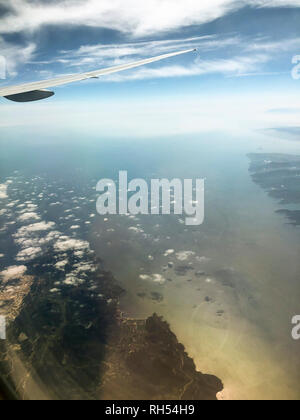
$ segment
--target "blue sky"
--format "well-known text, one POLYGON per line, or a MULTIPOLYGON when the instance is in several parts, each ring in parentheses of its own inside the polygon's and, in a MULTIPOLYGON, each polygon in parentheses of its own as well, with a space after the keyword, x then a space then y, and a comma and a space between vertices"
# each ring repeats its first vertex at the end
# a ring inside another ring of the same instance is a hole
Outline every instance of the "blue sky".
POLYGON ((137 69, 94 80, 55 89, 56 96, 42 103, 21 105, 11 104, 1 100, 2 115, 0 122, 1 127, 51 125, 59 129, 71 126, 84 129, 88 123, 91 130, 107 135, 120 135, 124 134, 141 136, 197 132, 214 130, 294 128, 299 120, 300 107, 299 80, 293 80, 291 73, 293 67, 292 58, 300 53, 300 0, 188 0, 175 2, 171 0, 147 0, 146 4, 137 0, 0 0, 0 51, 7 61, 7 79, 0 81, 1 85, 51 78, 57 75, 88 71, 192 47, 198 48, 198 52, 137 69), (15 113, 20 113, 16 124, 15 113))

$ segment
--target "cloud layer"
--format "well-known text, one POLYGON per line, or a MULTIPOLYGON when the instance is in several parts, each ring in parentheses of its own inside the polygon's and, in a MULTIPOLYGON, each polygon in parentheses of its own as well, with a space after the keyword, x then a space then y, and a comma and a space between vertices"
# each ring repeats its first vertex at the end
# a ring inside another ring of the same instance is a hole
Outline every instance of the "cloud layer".
MULTIPOLYGON (((171 0, 148 0, 144 3, 137 0, 72 0, 63 0, 48 2, 40 0, 29 2, 25 0, 10 0, 10 13, 4 15, 0 22, 0 33, 10 33, 24 31, 34 31, 45 25, 67 25, 86 26, 112 29, 135 36, 142 36, 176 30, 183 27, 210 22, 229 13, 248 5, 254 7, 300 7, 300 0, 204 0, 200 1, 194 0, 177 1, 171 0)), ((0 3, 7 7, 7 0, 0 0, 0 3)))
MULTIPOLYGON (((198 76, 209 74, 222 74, 228 76, 241 76, 259 73, 260 75, 267 72, 265 66, 275 59, 288 52, 292 55, 300 46, 300 37, 282 39, 279 43, 268 37, 253 37, 237 35, 221 36, 216 34, 206 36, 177 39, 167 39, 156 41, 150 41, 103 45, 104 44, 84 45, 75 50, 63 51, 45 64, 49 70, 54 66, 52 77, 59 72, 55 69, 57 64, 61 65, 61 69, 67 73, 76 73, 118 65, 161 54, 172 51, 193 48, 197 48, 199 54, 191 54, 185 57, 184 65, 171 62, 167 64, 161 63, 157 66, 149 66, 107 76, 101 77, 99 81, 110 82, 121 82, 131 80, 137 80, 175 77, 198 76)), ((45 79, 44 75, 42 70, 38 78, 45 79)))
POLYGON ((0 52, 6 58, 8 76, 15 76, 22 64, 34 62, 35 79, 51 78, 60 73, 71 73, 116 65, 146 57, 162 54, 170 51, 197 47, 202 57, 213 51, 232 51, 232 57, 218 55, 218 60, 208 56, 205 62, 199 59, 191 65, 162 66, 142 68, 132 72, 112 76, 100 80, 115 81, 132 80, 181 76, 194 76, 212 73, 235 74, 261 73, 265 71, 262 67, 272 53, 283 53, 290 50, 296 51, 300 44, 300 39, 296 37, 278 41, 262 37, 251 40, 236 34, 224 34, 195 37, 186 37, 181 39, 147 40, 147 36, 156 36, 194 25, 206 23, 247 6, 258 8, 285 7, 300 7, 300 0, 215 0, 203 1, 191 0, 174 2, 173 0, 150 0, 141 4, 138 0, 75 0, 55 0, 51 1, 37 0, 30 2, 23 0, 0 1, 8 11, 0 19, 0 52), (33 33, 48 25, 56 26, 66 31, 73 27, 83 27, 108 28, 125 34, 125 42, 116 44, 79 45, 77 49, 66 51, 57 51, 46 61, 38 62, 39 41, 33 33), (5 40, 6 35, 17 32, 25 34, 22 44, 14 44, 5 40), (144 38, 143 42, 138 42, 133 38, 144 38), (40 68, 37 64, 44 65, 40 68))

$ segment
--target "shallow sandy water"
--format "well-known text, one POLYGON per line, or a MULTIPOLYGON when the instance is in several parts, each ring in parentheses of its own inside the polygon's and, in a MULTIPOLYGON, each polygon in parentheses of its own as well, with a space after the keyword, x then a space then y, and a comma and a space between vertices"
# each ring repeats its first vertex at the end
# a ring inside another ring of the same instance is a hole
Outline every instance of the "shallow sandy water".
MULTIPOLYGON (((232 143, 225 155, 223 146, 218 150, 209 147, 203 157, 195 154, 188 169, 179 165, 181 176, 192 172, 206 177, 206 218, 203 226, 192 230, 179 223, 175 217, 139 217, 131 219, 113 216, 104 225, 103 220, 96 221, 98 238, 94 235, 92 240, 99 254, 128 293, 121 302, 122 309, 130 317, 143 318, 154 312, 164 316, 195 362, 199 370, 216 375, 223 380, 225 387, 219 398, 280 399, 300 398, 300 379, 299 342, 294 342, 291 337, 291 319, 299 310, 300 293, 299 274, 300 231, 288 225, 283 217, 275 214, 278 205, 253 183, 248 172, 249 161, 245 154, 258 148, 258 144, 241 146, 235 150, 232 143), (176 276, 174 269, 162 270, 169 261, 176 265, 190 264, 198 271, 205 271, 206 277, 197 278, 192 271, 185 276, 176 276), (196 253, 185 261, 178 261, 174 255, 167 258, 162 255, 168 248, 178 251, 192 251, 196 253), (140 280, 139 275, 145 274, 162 274, 167 281, 162 285, 140 280), (128 227, 138 225, 147 235, 129 232, 128 227), (219 271, 224 269, 234 285, 227 285, 219 271), (158 302, 151 299, 152 291, 163 295, 163 302, 158 302), (218 311, 225 311, 221 316, 216 315, 218 311), (148 255, 154 256, 153 261, 149 261, 148 255), (142 299, 137 293, 146 295, 142 299)), ((155 170, 155 176, 169 171, 163 166, 155 170)), ((170 169, 170 177, 174 175, 174 159, 170 169)))

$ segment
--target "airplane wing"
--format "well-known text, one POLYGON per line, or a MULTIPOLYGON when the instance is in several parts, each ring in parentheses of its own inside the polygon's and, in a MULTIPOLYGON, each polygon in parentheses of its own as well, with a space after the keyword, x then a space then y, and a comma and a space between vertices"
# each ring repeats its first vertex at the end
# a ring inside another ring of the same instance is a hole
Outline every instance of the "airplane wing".
POLYGON ((46 90, 45 89, 83 80, 90 79, 134 68, 159 61, 161 60, 195 51, 195 49, 188 50, 166 54, 155 57, 117 66, 74 75, 69 75, 53 79, 19 85, 0 88, 0 97, 4 97, 7 99, 17 102, 29 102, 44 99, 54 95, 54 92, 46 90))

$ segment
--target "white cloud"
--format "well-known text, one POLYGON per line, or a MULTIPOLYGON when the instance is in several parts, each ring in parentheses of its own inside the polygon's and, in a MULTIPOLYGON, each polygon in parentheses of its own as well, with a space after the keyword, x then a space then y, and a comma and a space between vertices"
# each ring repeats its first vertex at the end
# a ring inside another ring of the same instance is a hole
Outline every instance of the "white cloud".
POLYGON ((171 0, 148 0, 142 3, 138 0, 100 0, 84 0, 73 2, 67 0, 53 3, 39 2, 39 5, 22 0, 11 0, 10 5, 13 9, 14 13, 3 17, 0 23, 0 32, 5 33, 36 30, 44 25, 80 25, 107 28, 139 36, 156 32, 170 31, 180 27, 207 22, 225 14, 230 6, 235 2, 231 0, 217 0, 201 1, 189 0, 175 2, 171 0))
POLYGON ((23 237, 23 236, 20 237, 18 233, 14 235, 15 239, 15 243, 19 245, 24 248, 35 247, 39 247, 48 243, 60 237, 61 233, 57 231, 53 231, 48 233, 45 237, 34 236, 34 237, 29 235, 23 237))
MULTIPOLYGON (((138 42, 108 45, 83 45, 77 50, 61 52, 49 65, 60 61, 64 57, 65 66, 71 69, 70 73, 75 71, 71 68, 78 66, 78 72, 97 68, 113 66, 172 51, 193 48, 197 48, 199 53, 197 56, 192 54, 188 55, 185 65, 160 65, 156 67, 145 67, 99 78, 103 82, 122 82, 132 80, 179 77, 201 76, 207 74, 239 75, 254 72, 261 72, 264 64, 274 59, 272 53, 276 46, 272 40, 254 38, 250 39, 234 36, 227 37, 214 35, 200 37, 177 39, 173 40, 169 39, 158 41, 138 42), (218 59, 202 59, 208 51, 218 51, 218 59), (228 46, 232 52, 232 58, 227 57, 228 46), (227 56, 222 59, 222 54, 227 56), (238 52, 235 56, 234 51, 238 52)), ((282 40, 282 46, 277 51, 285 51, 300 45, 299 38, 282 40)))
POLYGON ((166 280, 162 275, 158 274, 153 274, 151 275, 140 275, 139 278, 144 281, 151 281, 155 283, 161 284, 161 285, 165 283, 166 281, 166 280))
POLYGON ((88 262, 83 262, 76 264, 74 264, 74 268, 73 272, 74 274, 85 273, 89 271, 91 272, 95 272, 97 267, 91 262, 90 262, 86 261, 88 262))
POLYGON ((142 228, 136 227, 130 227, 127 229, 135 233, 144 233, 144 230, 142 228))
POLYGON ((6 199, 8 197, 7 192, 7 185, 5 184, 0 184, 0 199, 6 199))
POLYGON ((166 257, 171 255, 174 254, 175 250, 173 249, 169 249, 165 251, 164 256, 166 257))
POLYGON ((56 293, 60 292, 60 290, 56 288, 54 288, 50 290, 50 293, 56 293))
POLYGON ((27 267, 23 265, 21 266, 13 266, 9 267, 5 270, 1 272, 0 271, 0 276, 6 281, 14 279, 17 279, 25 274, 27 270, 27 267))
POLYGON ((53 222, 43 222, 45 221, 37 223, 28 225, 29 226, 24 226, 19 229, 15 235, 15 237, 24 237, 28 236, 32 233, 33 233, 50 230, 51 229, 55 226, 55 223, 53 222))
POLYGON ((247 73, 259 71, 261 68, 262 64, 266 63, 270 58, 268 55, 259 54, 251 56, 239 56, 228 59, 202 60, 198 58, 190 65, 179 65, 161 66, 156 68, 146 67, 139 68, 133 72, 122 73, 106 76, 100 80, 106 81, 119 82, 134 80, 139 80, 160 78, 200 76, 207 74, 240 75, 247 73))
POLYGON ((63 282, 65 285, 73 286, 77 286, 84 283, 84 280, 77 278, 73 273, 69 273, 71 274, 68 274, 63 282))
MULTIPOLYGON (((20 47, 20 45, 13 44, 6 41, 0 36, 0 50, 1 56, 5 57, 5 72, 10 76, 15 76, 17 73, 17 67, 33 59, 36 48, 36 45, 32 42, 27 43, 25 46, 20 47)), ((0 29, 2 25, 0 17, 0 29)))
POLYGON ((85 250, 89 250, 89 243, 85 241, 74 239, 72 239, 68 237, 61 237, 54 245, 54 249, 59 252, 65 252, 69 250, 78 250, 76 251, 85 250))
POLYGON ((58 238, 61 236, 61 232, 57 231, 52 231, 48 233, 45 238, 43 238, 45 242, 46 243, 58 238))
POLYGON ((189 259, 191 257, 195 255, 195 252, 191 251, 183 251, 176 253, 176 258, 180 261, 185 261, 189 259))
POLYGON ((280 41, 274 41, 269 39, 263 38, 257 39, 250 42, 246 50, 251 51, 256 51, 272 53, 276 52, 297 51, 300 47, 300 40, 299 36, 294 38, 280 39, 280 41))
POLYGON ((60 56, 56 57, 52 63, 60 62, 67 66, 76 66, 86 68, 107 67, 122 64, 142 58, 150 57, 169 52, 173 50, 181 50, 197 48, 200 53, 223 48, 230 46, 235 46, 239 45, 241 41, 238 36, 228 37, 212 35, 198 37, 177 39, 167 39, 156 41, 133 42, 118 44, 110 44, 82 45, 79 49, 71 51, 62 51, 60 56))
POLYGON ((41 254, 42 252, 42 248, 38 247, 30 247, 24 249, 17 254, 16 259, 18 261, 29 261, 35 258, 41 254))
MULTIPOLYGON (((130 43, 118 45, 86 45, 74 51, 62 52, 67 58, 68 66, 77 66, 82 67, 82 71, 87 68, 108 67, 139 59, 164 53, 168 51, 192 48, 197 48, 199 53, 194 61, 195 55, 189 55, 190 61, 186 61, 185 65, 160 65, 156 67, 144 67, 123 73, 115 74, 99 78, 103 82, 122 82, 132 80, 137 80, 161 78, 198 76, 208 74, 241 75, 246 73, 262 71, 263 65, 273 59, 271 52, 266 48, 267 40, 242 38, 238 36, 228 37, 222 37, 215 35, 182 39, 143 42, 139 43, 130 43), (218 51, 219 59, 202 59, 205 53, 210 50, 218 51), (232 54, 231 58, 222 58, 222 53, 227 55, 229 45, 234 53, 234 47, 240 53, 236 55, 232 54), (262 46, 260 51, 258 45, 262 46)), ((300 44, 298 39, 284 40, 283 44, 289 49, 300 44)))
POLYGON ((161 32, 172 31, 191 25, 206 23, 248 5, 254 7, 274 7, 283 6, 300 7, 300 0, 202 0, 187 0, 183 1, 165 0, 148 0, 144 2, 137 0, 91 0, 79 0, 75 1, 65 0, 53 2, 36 1, 30 3, 26 0, 10 0, 9 4, 13 12, 3 16, 0 22, 0 33, 10 33, 22 31, 34 31, 45 25, 60 25, 85 26, 107 28, 117 30, 135 36, 143 36, 161 32))
POLYGON ((7 205, 6 207, 11 208, 16 206, 19 202, 19 200, 14 200, 16 201, 12 201, 8 204, 7 205))
MULTIPOLYGON (((44 245, 48 244, 53 241, 58 239, 61 235, 59 231, 52 230, 55 226, 55 222, 50 222, 40 221, 42 222, 35 223, 25 226, 21 227, 13 236, 16 244, 20 246, 23 249, 17 254, 16 259, 18 261, 29 261, 41 255, 43 251, 42 248, 44 245)), ((18 220, 25 222, 34 219, 38 220, 39 216, 34 212, 26 212, 20 216, 18 220)), ((33 205, 30 203, 25 203, 29 206, 33 205)))
POLYGON ((152 278, 153 278, 153 282, 160 284, 164 284, 166 281, 166 280, 162 275, 158 274, 154 274, 152 278))
POLYGON ((66 258, 65 260, 60 261, 55 264, 55 267, 59 270, 64 271, 65 267, 69 262, 66 258))
POLYGON ((28 212, 26 213, 25 213, 20 216, 19 216, 18 220, 22 222, 24 221, 33 220, 40 220, 40 215, 39 217, 36 213, 32 212, 28 212))

